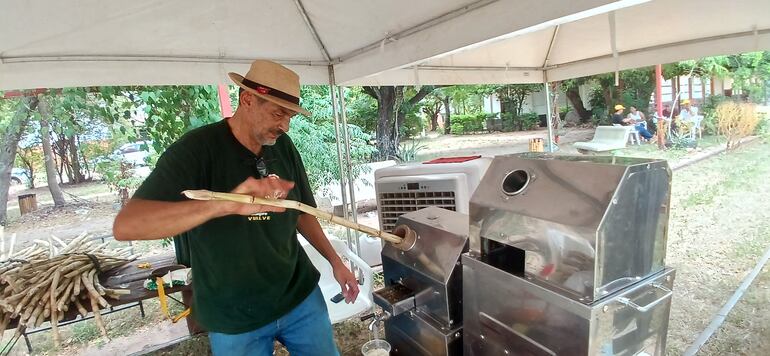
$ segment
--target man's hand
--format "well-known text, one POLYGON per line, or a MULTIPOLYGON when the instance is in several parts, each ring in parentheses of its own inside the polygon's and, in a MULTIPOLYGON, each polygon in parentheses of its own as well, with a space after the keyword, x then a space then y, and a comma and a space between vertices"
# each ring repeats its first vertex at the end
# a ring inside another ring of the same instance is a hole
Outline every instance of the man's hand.
POLYGON ((340 261, 333 265, 333 270, 334 276, 340 285, 342 293, 347 304, 354 303, 359 292, 358 282, 352 272, 340 261))
MULTIPOLYGON (((244 194, 262 198, 282 199, 286 197, 289 191, 294 187, 294 183, 276 177, 272 177, 264 179, 257 179, 249 177, 230 192, 235 193, 244 194)), ((223 202, 228 213, 248 216, 256 213, 267 212, 284 212, 284 208, 255 204, 248 204, 233 202, 223 202)))

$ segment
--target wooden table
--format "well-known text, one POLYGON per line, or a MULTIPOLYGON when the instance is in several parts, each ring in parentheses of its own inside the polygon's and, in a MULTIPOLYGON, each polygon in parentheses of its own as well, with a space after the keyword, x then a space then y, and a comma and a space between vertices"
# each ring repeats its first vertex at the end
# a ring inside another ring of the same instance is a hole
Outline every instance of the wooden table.
MULTIPOLYGON (((121 296, 120 299, 106 299, 113 306, 117 306, 143 300, 158 297, 158 292, 144 288, 144 281, 151 277, 152 270, 163 267, 175 265, 176 262, 174 254, 163 254, 133 261, 125 265, 111 270, 100 276, 100 282, 105 288, 114 289, 126 289, 130 290, 130 294, 121 296), (149 263, 151 268, 143 269, 137 267, 140 263, 149 263)), ((169 294, 185 290, 191 290, 191 285, 186 286, 177 286, 170 288, 165 288, 166 294, 169 294)))

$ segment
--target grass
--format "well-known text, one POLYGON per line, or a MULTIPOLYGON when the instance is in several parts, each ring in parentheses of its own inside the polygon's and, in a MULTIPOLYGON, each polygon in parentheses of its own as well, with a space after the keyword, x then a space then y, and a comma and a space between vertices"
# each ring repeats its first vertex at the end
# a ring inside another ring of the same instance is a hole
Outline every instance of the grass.
MULTIPOLYGON (((713 203, 716 197, 721 196, 737 189, 740 189, 755 180, 765 171, 761 164, 755 164, 735 165, 727 160, 717 161, 716 166, 724 173, 715 180, 702 182, 703 188, 689 195, 682 204, 686 207, 713 203)), ((724 158, 731 157, 741 159, 745 158, 745 153, 734 153, 727 156, 723 155, 724 158)))
MULTIPOLYGON (((665 159, 669 161, 676 161, 683 158, 689 154, 688 150, 684 149, 677 149, 673 148, 662 151, 658 149, 657 145, 653 144, 643 144, 639 146, 632 146, 630 145, 623 149, 613 152, 615 155, 620 156, 648 158, 656 158, 665 159)), ((698 140, 698 148, 702 150, 707 149, 726 144, 726 139, 722 136, 704 136, 703 138, 698 140)))
MULTIPOLYGON (((766 164, 770 157, 770 144, 754 143, 730 153, 726 153, 675 172, 672 193, 672 206, 667 263, 678 269, 669 332, 668 354, 677 355, 690 345, 732 294, 760 256, 770 244, 770 202, 765 198, 770 185, 770 165, 766 164)), ((751 299, 747 296, 758 291, 755 284, 740 303, 745 305, 744 312, 737 308, 729 315, 735 328, 725 324, 707 345, 704 355, 734 354, 758 354, 746 350, 757 350, 756 344, 769 349, 766 326, 761 326, 770 316, 767 307, 767 297, 762 303, 761 298, 751 299)))
POLYGON ((770 300, 770 265, 766 265, 763 270, 728 316, 725 322, 704 347, 700 353, 704 355, 757 355, 766 354, 770 348, 770 323, 767 319, 767 305, 770 300))
MULTIPOLYGON (((106 326, 108 339, 103 338, 94 320, 92 319, 60 327, 63 344, 61 349, 57 349, 53 343, 50 331, 38 333, 29 336, 33 349, 32 355, 69 354, 77 354, 77 350, 87 345, 101 346, 108 342, 112 339, 132 334, 142 327, 159 323, 164 320, 157 299, 150 299, 143 302, 146 317, 142 318, 138 307, 120 311, 115 313, 103 316, 106 326)), ((15 346, 12 354, 25 355, 27 351, 25 342, 21 338, 15 346)), ((169 311, 173 316, 183 311, 183 306, 169 299, 169 311)), ((181 293, 177 293, 170 295, 181 301, 181 293)), ((3 341, 11 336, 13 332, 7 332, 3 341)))

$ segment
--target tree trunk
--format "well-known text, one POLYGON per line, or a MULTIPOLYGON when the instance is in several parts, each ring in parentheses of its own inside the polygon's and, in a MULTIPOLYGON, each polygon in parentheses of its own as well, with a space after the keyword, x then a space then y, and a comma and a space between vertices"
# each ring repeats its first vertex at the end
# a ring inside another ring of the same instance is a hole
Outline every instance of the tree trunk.
POLYGON ((377 143, 377 148, 381 159, 385 160, 395 158, 397 153, 395 125, 396 125, 396 88, 392 86, 385 86, 374 89, 378 92, 379 97, 378 104, 378 117, 376 133, 377 143))
POLYGON ((81 183, 85 181, 85 178, 80 166, 79 153, 77 148, 77 144, 75 135, 71 135, 71 136, 67 138, 68 142, 68 147, 70 155, 70 161, 73 173, 74 183, 81 183))
POLYGON ((438 115, 440 111, 441 106, 441 102, 435 102, 432 106, 428 107, 427 106, 423 108, 423 112, 430 118, 430 131, 436 131, 438 127, 438 115))
POLYGON ((43 149, 47 180, 49 188, 55 207, 63 206, 65 203, 64 197, 56 178, 56 170, 50 138, 50 130, 49 119, 51 119, 50 114, 50 109, 47 104, 44 96, 39 95, 39 99, 38 110, 41 116, 40 123, 40 132, 43 149))
POLYGON ((29 114, 31 110, 35 110, 38 103, 37 98, 31 97, 24 97, 21 101, 14 115, 5 130, 0 130, 0 225, 5 225, 7 220, 7 206, 10 183, 11 172, 13 167, 13 163, 16 155, 17 145, 26 126, 29 120, 29 114))
POLYGON ((448 95, 443 98, 443 103, 445 110, 445 117, 444 121, 445 127, 444 129, 446 135, 451 133, 451 113, 450 102, 450 98, 448 95))
POLYGON ((582 99, 580 95, 578 86, 572 86, 566 91, 566 95, 572 106, 581 119, 581 123, 585 123, 591 120, 591 112, 584 107, 582 99))
POLYGON ((57 138, 55 136, 51 138, 52 143, 52 150, 54 155, 54 159, 58 164, 58 173, 59 181, 63 182, 63 174, 66 174, 67 178, 70 183, 74 182, 74 178, 71 163, 69 162, 68 151, 68 141, 64 138, 57 138))

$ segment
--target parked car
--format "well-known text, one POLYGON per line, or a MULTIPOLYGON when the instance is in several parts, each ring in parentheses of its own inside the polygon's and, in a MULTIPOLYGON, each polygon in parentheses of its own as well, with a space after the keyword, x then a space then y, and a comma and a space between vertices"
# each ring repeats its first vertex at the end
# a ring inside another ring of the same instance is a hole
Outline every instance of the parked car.
POLYGON ((20 185, 29 186, 30 180, 30 174, 27 169, 19 168, 12 168, 11 176, 10 181, 11 179, 11 185, 16 186, 20 185))
POLYGON ((116 156, 116 157, 134 166, 147 166, 147 159, 152 152, 152 141, 137 141, 139 142, 128 143, 123 145, 112 153, 116 156))

